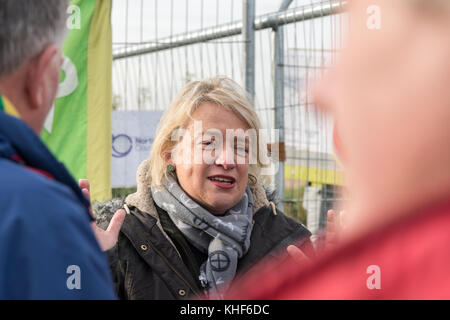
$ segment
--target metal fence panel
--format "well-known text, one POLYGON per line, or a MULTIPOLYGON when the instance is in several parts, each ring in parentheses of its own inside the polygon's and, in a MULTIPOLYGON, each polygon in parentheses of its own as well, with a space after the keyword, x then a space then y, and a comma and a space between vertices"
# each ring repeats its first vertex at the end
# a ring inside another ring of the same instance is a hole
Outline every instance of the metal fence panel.
POLYGON ((313 85, 334 61, 341 46, 347 23, 347 16, 339 11, 345 7, 345 1, 288 0, 277 3, 271 0, 256 0, 256 15, 253 25, 254 29, 252 62, 246 64, 243 58, 248 42, 242 36, 243 5, 249 1, 229 0, 225 1, 185 0, 127 0, 114 2, 112 18, 114 47, 113 84, 113 107, 117 110, 164 110, 183 85, 190 81, 224 74, 245 86, 244 77, 246 65, 253 71, 254 83, 254 105, 264 127, 280 129, 286 148, 286 159, 276 181, 285 185, 279 189, 285 213, 307 224, 307 208, 310 222, 317 223, 333 203, 342 199, 340 187, 343 183, 343 175, 333 155, 332 136, 332 120, 325 115, 315 110, 312 92, 313 85), (322 190, 322 197, 307 197, 316 190, 322 190), (314 209, 316 216, 312 216, 314 209))

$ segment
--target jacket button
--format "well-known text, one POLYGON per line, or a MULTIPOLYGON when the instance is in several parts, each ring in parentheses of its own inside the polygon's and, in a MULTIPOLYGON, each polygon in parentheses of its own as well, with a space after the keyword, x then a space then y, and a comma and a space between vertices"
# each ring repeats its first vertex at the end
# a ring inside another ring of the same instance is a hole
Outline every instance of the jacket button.
POLYGON ((146 251, 148 248, 146 245, 141 245, 141 250, 146 251))
POLYGON ((178 292, 179 295, 184 297, 186 295, 186 291, 182 289, 181 288, 178 292))

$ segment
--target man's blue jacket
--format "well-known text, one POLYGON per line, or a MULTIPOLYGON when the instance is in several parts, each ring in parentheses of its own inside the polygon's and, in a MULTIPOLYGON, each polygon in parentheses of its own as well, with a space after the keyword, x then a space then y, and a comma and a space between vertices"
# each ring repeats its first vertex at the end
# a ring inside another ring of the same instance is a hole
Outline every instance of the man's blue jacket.
POLYGON ((0 111, 0 299, 115 299, 110 271, 106 257, 98 245, 90 225, 92 219, 89 213, 89 203, 85 198, 77 184, 63 165, 57 161, 35 133, 21 120, 11 117, 0 111))

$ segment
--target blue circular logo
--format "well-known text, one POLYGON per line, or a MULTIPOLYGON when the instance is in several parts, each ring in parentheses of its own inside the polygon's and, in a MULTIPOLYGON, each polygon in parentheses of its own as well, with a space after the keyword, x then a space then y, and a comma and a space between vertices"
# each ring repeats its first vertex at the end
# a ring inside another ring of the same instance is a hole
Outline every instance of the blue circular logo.
POLYGON ((124 157, 130 153, 132 149, 133 143, 132 145, 132 140, 128 135, 122 134, 121 134, 114 136, 113 134, 112 141, 112 155, 113 157, 120 158, 124 157))

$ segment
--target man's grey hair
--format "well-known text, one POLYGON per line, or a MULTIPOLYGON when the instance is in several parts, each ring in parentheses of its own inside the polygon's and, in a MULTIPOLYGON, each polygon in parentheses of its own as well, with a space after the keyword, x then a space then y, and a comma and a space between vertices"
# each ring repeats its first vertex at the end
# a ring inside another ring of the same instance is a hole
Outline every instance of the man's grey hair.
POLYGON ((68 5, 68 0, 0 0, 0 77, 16 71, 22 63, 38 54, 49 44, 56 44, 61 48, 65 33, 65 23, 68 16, 66 13, 68 5))

